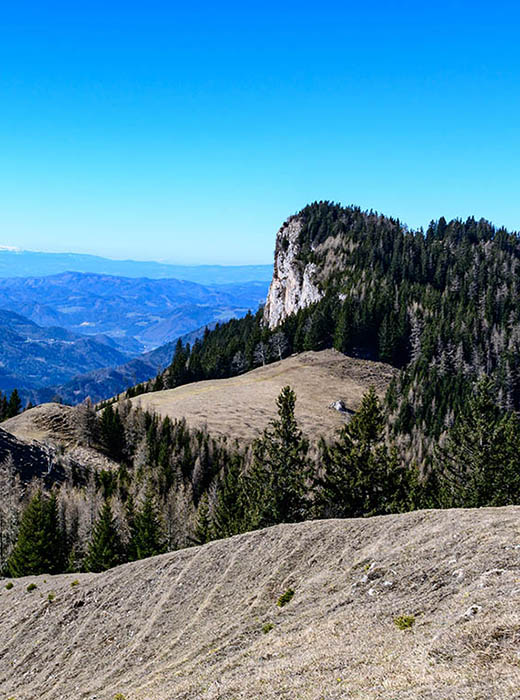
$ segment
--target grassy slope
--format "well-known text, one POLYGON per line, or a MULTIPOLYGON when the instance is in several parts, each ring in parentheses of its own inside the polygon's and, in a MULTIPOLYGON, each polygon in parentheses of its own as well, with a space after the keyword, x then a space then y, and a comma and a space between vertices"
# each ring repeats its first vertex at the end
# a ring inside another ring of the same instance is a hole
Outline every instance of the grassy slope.
POLYGON ((128 700, 219 699, 313 700, 433 698, 459 700, 518 697, 520 625, 520 506, 501 509, 428 511, 367 519, 312 522, 276 527, 126 565, 102 574, 31 577, 14 581, 14 589, 0 588, 0 696, 26 700, 88 699, 111 700, 119 692, 128 700), (394 623, 395 616, 415 614, 414 628, 401 632, 394 623), (295 590, 294 598, 283 609, 276 606, 277 599, 289 586, 295 590), (274 623, 270 633, 262 633, 263 624, 274 623), (25 590, 31 581, 38 585, 31 593, 25 590), (47 600, 51 590, 57 595, 53 603, 47 600), (475 604, 476 614, 466 613, 475 604))
POLYGON ((390 365, 347 357, 333 350, 326 350, 319 352, 306 352, 229 379, 202 381, 169 390, 142 395, 132 400, 134 404, 162 415, 177 418, 185 417, 190 426, 207 425, 211 434, 223 435, 249 440, 257 436, 276 414, 276 398, 283 386, 290 384, 297 394, 296 415, 304 431, 310 436, 331 434, 345 422, 342 414, 328 408, 330 403, 340 398, 344 400, 348 408, 354 410, 358 408, 362 396, 372 383, 382 395, 395 371, 390 365))
POLYGON ((30 444, 34 441, 59 449, 59 453, 86 467, 90 467, 98 470, 103 469, 116 469, 118 465, 100 451, 88 445, 89 440, 77 408, 54 403, 45 403, 25 411, 19 415, 0 424, 0 427, 20 440, 30 444))

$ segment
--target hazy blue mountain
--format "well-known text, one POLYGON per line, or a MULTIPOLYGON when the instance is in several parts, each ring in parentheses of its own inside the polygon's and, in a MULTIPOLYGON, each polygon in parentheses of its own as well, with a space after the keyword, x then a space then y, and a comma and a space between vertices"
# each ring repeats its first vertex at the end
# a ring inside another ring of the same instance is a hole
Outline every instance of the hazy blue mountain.
POLYGON ((185 280, 136 278, 86 273, 69 272, 45 277, 11 278, 0 279, 0 307, 21 314, 41 326, 59 326, 75 333, 90 336, 102 334, 111 337, 127 352, 135 355, 162 345, 207 324, 245 315, 249 309, 256 310, 267 294, 268 282, 258 281, 236 284, 205 286, 185 280))
POLYGON ((66 382, 76 375, 109 365, 120 365, 130 358, 129 354, 123 352, 114 340, 102 336, 88 337, 78 336, 63 328, 44 328, 18 314, 0 309, 0 390, 9 391, 16 387, 26 396, 28 390, 66 382))
POLYGON ((70 271, 129 277, 170 278, 192 281, 204 285, 237 283, 253 281, 270 282, 272 275, 272 265, 222 266, 216 265, 208 265, 186 266, 155 262, 145 262, 129 260, 114 260, 92 255, 65 253, 45 253, 29 251, 17 251, 0 249, 0 277, 28 277, 52 275, 70 271))
MULTIPOLYGON (((32 391, 24 393, 24 399, 30 400, 34 403, 42 403, 54 400, 58 397, 66 404, 79 404, 88 397, 94 402, 102 401, 125 391, 129 387, 149 380, 155 377, 171 363, 177 340, 175 340, 130 360, 123 364, 115 367, 107 367, 94 370, 86 374, 76 376, 64 384, 32 391)), ((192 344, 196 339, 203 337, 205 326, 181 337, 183 342, 192 344)), ((213 323, 206 326, 211 330, 217 324, 213 323)))

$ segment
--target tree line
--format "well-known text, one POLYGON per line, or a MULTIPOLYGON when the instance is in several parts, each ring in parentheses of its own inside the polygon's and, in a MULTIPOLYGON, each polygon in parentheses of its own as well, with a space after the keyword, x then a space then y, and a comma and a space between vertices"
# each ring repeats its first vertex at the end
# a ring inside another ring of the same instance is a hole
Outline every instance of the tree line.
POLYGON ((91 440, 100 440, 107 453, 120 459, 119 469, 94 473, 86 486, 64 484, 49 493, 36 484, 24 504, 9 543, 6 513, 0 511, 0 538, 3 573, 10 576, 83 570, 96 572, 129 561, 271 525, 334 517, 358 517, 405 512, 418 508, 502 506, 520 501, 520 424, 517 414, 497 407, 495 384, 485 377, 474 388, 466 406, 435 451, 430 469, 426 472, 405 458, 389 432, 382 404, 372 387, 365 395, 358 410, 331 442, 320 441, 312 450, 295 417, 296 396, 290 387, 284 387, 277 400, 277 415, 248 449, 213 438, 203 431, 189 430, 183 421, 173 422, 124 405, 117 408, 109 406, 91 424, 91 440))
POLYGON ((22 411, 22 403, 17 389, 14 389, 8 397, 7 393, 0 392, 0 422, 16 416, 22 411))
POLYGON ((384 404, 395 437, 407 444, 410 458, 430 460, 437 442, 466 403, 477 380, 484 375, 491 377, 496 387, 496 404, 505 411, 520 410, 520 237, 483 219, 432 221, 426 230, 410 231, 400 221, 354 207, 344 207, 328 202, 315 202, 297 214, 302 223, 300 238, 301 252, 295 264, 315 263, 323 299, 284 320, 274 331, 264 325, 262 310, 217 326, 191 345, 178 342, 171 365, 154 380, 128 390, 128 397, 138 393, 175 387, 189 382, 233 376, 301 351, 333 348, 350 355, 389 363, 401 370, 387 391, 384 404))

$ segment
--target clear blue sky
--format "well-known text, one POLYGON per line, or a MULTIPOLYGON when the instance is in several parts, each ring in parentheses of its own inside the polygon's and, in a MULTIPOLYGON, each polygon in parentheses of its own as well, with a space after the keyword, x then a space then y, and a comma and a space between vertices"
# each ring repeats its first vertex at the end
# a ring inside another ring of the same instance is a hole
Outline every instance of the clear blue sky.
POLYGON ((271 262, 276 230, 286 217, 314 199, 330 199, 396 215, 413 227, 426 226, 431 218, 475 215, 520 230, 520 53, 518 47, 520 11, 513 2, 288 2, 201 2, 191 8, 184 2, 29 2, 3 3, 0 27, 0 244, 39 250, 89 252, 112 256, 187 262, 252 263, 271 262))

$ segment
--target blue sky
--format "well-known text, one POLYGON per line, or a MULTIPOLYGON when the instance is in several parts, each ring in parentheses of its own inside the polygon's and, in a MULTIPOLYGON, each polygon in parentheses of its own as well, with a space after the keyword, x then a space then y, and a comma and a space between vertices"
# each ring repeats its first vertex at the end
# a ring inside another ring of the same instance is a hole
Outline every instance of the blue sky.
POLYGON ((69 251, 187 263, 271 263, 276 230, 286 217, 317 198, 377 209, 418 227, 437 217, 482 216, 513 229, 520 229, 520 59, 518 49, 520 10, 511 2, 324 2, 200 3, 192 7, 177 2, 21 2, 3 6, 0 27, 0 244, 39 250, 69 251))

